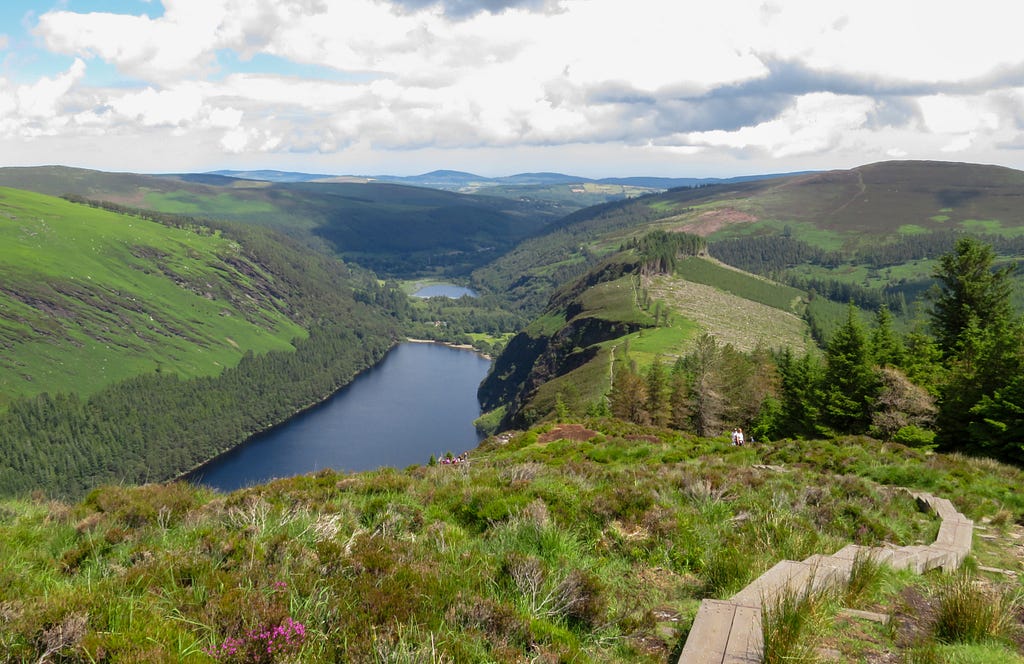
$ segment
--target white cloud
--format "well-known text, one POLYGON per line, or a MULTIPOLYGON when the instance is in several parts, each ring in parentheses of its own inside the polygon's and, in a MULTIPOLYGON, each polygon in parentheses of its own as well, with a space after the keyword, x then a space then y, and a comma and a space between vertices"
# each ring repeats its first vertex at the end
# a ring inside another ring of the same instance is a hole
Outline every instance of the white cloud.
POLYGON ((85 65, 82 60, 76 59, 68 70, 53 77, 44 77, 31 84, 13 85, 0 78, 0 136, 30 138, 48 135, 55 135, 69 123, 69 117, 65 107, 69 92, 84 75, 85 65))
POLYGON ((238 154, 246 150, 252 138, 250 130, 240 127, 235 127, 225 133, 220 141, 220 145, 224 150, 230 154, 238 154))
POLYGON ((955 137, 940 149, 943 153, 948 153, 962 152, 969 149, 974 143, 976 139, 976 135, 973 131, 969 133, 955 137))
POLYGON ((921 108, 924 122, 929 130, 936 133, 963 133, 978 129, 995 130, 999 125, 998 114, 989 109, 988 101, 978 96, 964 97, 945 95, 931 95, 917 100, 921 108))
POLYGON ((162 16, 52 11, 39 17, 34 34, 53 52, 78 58, 69 70, 18 88, 0 80, 0 135, 137 135, 143 140, 185 139, 227 155, 393 151, 520 149, 559 145, 607 145, 618 156, 628 147, 644 155, 671 153, 679 157, 796 159, 858 152, 866 157, 927 156, 957 149, 969 155, 1020 142, 1017 127, 1024 127, 1024 61, 1015 33, 1024 9, 1003 0, 976 0, 969 8, 943 0, 927 5, 870 0, 847 6, 815 0, 726 0, 700 4, 654 0, 436 0, 164 0, 162 16), (225 63, 264 54, 293 65, 292 75, 220 72, 225 63), (86 74, 92 59, 102 60, 137 82, 131 87, 92 87, 86 74), (338 76, 302 77, 304 64, 333 69, 338 76))
POLYGON ((836 147, 850 134, 863 128, 875 104, 870 99, 841 97, 830 93, 817 93, 800 97, 793 106, 776 119, 730 132, 718 130, 689 134, 681 137, 682 144, 709 147, 722 147, 741 150, 751 148, 764 151, 774 157, 780 158, 819 152, 836 147))
POLYGON ((241 110, 231 107, 224 108, 214 108, 209 111, 206 124, 210 127, 224 129, 232 129, 236 128, 241 124, 244 114, 241 110))
POLYGON ((952 0, 936 0, 925 6, 918 3, 887 0, 862 0, 856 4, 822 2, 815 0, 786 0, 777 4, 778 10, 767 19, 763 29, 750 39, 756 50, 784 57, 796 57, 811 67, 822 70, 885 76, 916 81, 956 81, 987 74, 997 67, 1021 63, 1021 52, 1018 46, 1018 27, 1024 19, 1024 5, 997 0, 975 0, 968 5, 952 0))
POLYGON ((178 126, 195 121, 200 115, 203 109, 204 101, 203 91, 196 85, 188 85, 160 91, 150 88, 134 93, 125 94, 108 102, 113 112, 129 120, 133 120, 145 127, 164 126, 178 126))

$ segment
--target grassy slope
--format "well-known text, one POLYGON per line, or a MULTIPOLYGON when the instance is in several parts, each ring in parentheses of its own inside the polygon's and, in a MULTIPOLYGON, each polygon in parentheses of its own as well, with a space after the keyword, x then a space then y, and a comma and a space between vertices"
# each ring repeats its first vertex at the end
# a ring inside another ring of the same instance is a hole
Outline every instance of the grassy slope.
POLYGON ((837 242, 848 245, 875 241, 901 233, 919 233, 926 230, 958 228, 965 230, 984 228, 992 232, 1016 233, 1024 223, 1024 172, 1000 167, 942 162, 879 162, 849 170, 790 177, 769 181, 741 196, 728 193, 686 212, 677 212, 680 224, 702 234, 730 233, 735 225, 792 223, 795 233, 802 223, 811 224, 820 234, 812 244, 834 249, 837 242), (982 220, 999 223, 978 224, 982 220))
POLYGON ((321 183, 269 183, 205 175, 151 176, 56 167, 0 168, 0 184, 55 195, 72 194, 155 211, 265 225, 316 241, 326 241, 340 255, 379 271, 401 276, 427 272, 464 271, 484 263, 562 214, 560 207, 550 203, 468 195, 423 188, 380 183, 339 182, 321 183))
MULTIPOLYGON (((1022 571, 1019 547, 1009 536, 1012 524, 1024 518, 1021 471, 982 460, 924 453, 867 439, 793 442, 733 449, 724 438, 702 439, 608 421, 590 421, 574 442, 546 427, 489 441, 471 454, 469 465, 422 467, 347 475, 326 471, 220 496, 182 485, 100 488, 78 505, 26 500, 0 502, 0 647, 11 661, 37 661, 49 647, 69 661, 150 662, 191 662, 230 661, 271 661, 255 654, 227 656, 225 646, 267 646, 260 630, 283 625, 279 657, 288 661, 629 662, 671 662, 703 597, 728 597, 779 560, 831 552, 848 543, 907 545, 935 538, 938 522, 916 511, 912 498, 883 489, 892 484, 918 488, 952 499, 958 509, 977 521, 992 521, 974 549, 977 564, 1022 571)), ((908 615, 908 600, 919 610, 937 594, 938 578, 881 571, 867 589, 847 599, 848 607, 895 613, 894 627, 880 631, 838 620, 819 629, 839 655, 829 661, 868 661, 925 646, 948 652, 966 647, 938 645, 926 612, 908 615)), ((983 647, 993 661, 1020 661, 1017 645, 999 640, 983 647)))
MULTIPOLYGON (((787 230, 793 237, 826 250, 853 249, 892 241, 899 236, 944 230, 992 233, 1014 238, 1024 232, 1024 172, 999 167, 941 162, 885 162, 848 170, 670 191, 613 205, 595 207, 570 215, 540 236, 527 241, 475 275, 479 283, 498 289, 510 289, 518 300, 542 308, 545 294, 559 286, 547 277, 560 266, 579 264, 587 254, 594 261, 617 250, 625 240, 657 229, 686 231, 716 240, 748 235, 777 235, 787 230)), ((926 277, 930 264, 923 263, 889 269, 887 274, 867 274, 853 266, 845 273, 831 271, 829 277, 879 287, 890 279, 926 277)))
POLYGON ((582 409, 602 398, 610 389, 612 349, 628 346, 631 358, 642 372, 657 358, 669 363, 690 350, 695 339, 705 332, 747 353, 758 346, 769 348, 789 347, 802 354, 810 342, 807 324, 795 314, 804 307, 800 291, 699 258, 691 258, 681 262, 677 275, 646 278, 639 284, 632 275, 597 284, 579 295, 580 312, 570 321, 553 311, 530 326, 529 333, 551 335, 574 320, 589 318, 642 325, 644 329, 600 344, 594 358, 579 367, 551 379, 540 387, 531 402, 538 413, 550 412, 559 398, 579 401, 568 405, 582 409), (655 327, 652 314, 657 303, 671 311, 669 324, 655 327), (641 306, 642 290, 647 291, 652 303, 646 310, 641 306), (720 283, 723 287, 710 286, 690 279, 720 283))
POLYGON ((236 245, 225 238, 175 228, 15 189, 0 189, 0 341, 6 350, 0 358, 0 400, 43 392, 77 391, 85 395, 126 377, 159 369, 187 376, 210 375, 237 363, 244 352, 291 348, 289 341, 306 333, 278 309, 280 303, 262 288, 260 271, 242 259, 236 245))

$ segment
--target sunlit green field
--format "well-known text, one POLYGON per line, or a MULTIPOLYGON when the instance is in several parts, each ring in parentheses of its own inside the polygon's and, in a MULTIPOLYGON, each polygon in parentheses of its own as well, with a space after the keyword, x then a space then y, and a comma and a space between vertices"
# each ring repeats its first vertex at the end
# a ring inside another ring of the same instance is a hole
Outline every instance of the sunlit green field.
POLYGON ((6 351, 0 356, 0 406, 12 397, 63 391, 91 393, 111 383, 139 373, 170 370, 183 376, 210 375, 236 363, 247 349, 257 353, 290 347, 289 341, 306 333, 277 309, 265 286, 269 278, 246 259, 236 243, 202 229, 181 229, 18 190, 0 188, 0 343, 6 351))

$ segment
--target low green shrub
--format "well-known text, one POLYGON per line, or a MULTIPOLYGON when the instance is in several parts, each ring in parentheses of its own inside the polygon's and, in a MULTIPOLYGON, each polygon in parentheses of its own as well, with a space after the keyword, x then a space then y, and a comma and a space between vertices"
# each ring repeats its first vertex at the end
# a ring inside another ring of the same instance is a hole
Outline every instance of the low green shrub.
POLYGON ((899 429, 893 436, 893 441, 911 447, 926 449, 933 449, 935 446, 935 432, 913 425, 907 425, 899 429))

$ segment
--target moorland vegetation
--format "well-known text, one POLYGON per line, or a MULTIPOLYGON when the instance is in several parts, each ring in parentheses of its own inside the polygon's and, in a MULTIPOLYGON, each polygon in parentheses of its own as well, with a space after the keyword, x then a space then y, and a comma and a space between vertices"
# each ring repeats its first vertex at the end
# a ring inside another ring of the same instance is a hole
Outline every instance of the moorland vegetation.
POLYGON ((773 652, 829 652, 818 661, 1020 661, 1020 585, 989 569, 1019 570, 1022 473, 1016 468, 960 455, 937 454, 857 436, 821 441, 784 440, 736 448, 724 436, 701 438, 671 430, 597 417, 491 438, 462 462, 346 475, 328 470, 221 495, 182 483, 99 487, 77 503, 56 502, 41 495, 0 502, 0 647, 9 662, 526 662, 674 662, 702 598, 730 596, 782 558, 800 559, 848 545, 909 545, 934 540, 939 521, 918 511, 912 497, 888 488, 897 484, 955 497, 956 507, 983 526, 968 567, 965 610, 952 602, 944 574, 919 576, 878 566, 858 573, 837 597, 816 598, 805 625, 769 642, 773 652), (841 606, 892 615, 888 626, 838 614, 841 606), (1004 610, 998 623, 985 622, 985 607, 998 600, 1004 610))

